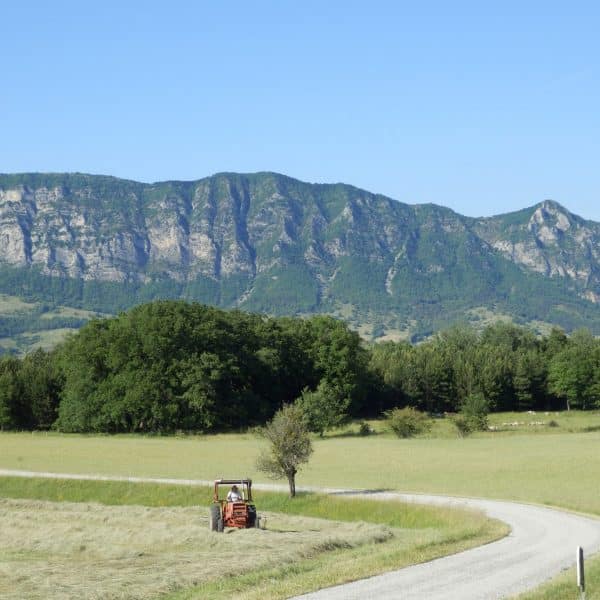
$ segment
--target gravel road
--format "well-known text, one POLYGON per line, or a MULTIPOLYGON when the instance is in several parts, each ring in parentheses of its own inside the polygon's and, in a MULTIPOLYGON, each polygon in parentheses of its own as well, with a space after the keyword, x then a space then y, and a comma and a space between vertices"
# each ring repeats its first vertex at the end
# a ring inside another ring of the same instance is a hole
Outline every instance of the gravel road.
MULTIPOLYGON (((507 523, 512 533, 499 541, 443 558, 297 597, 306 600, 362 600, 372 598, 398 599, 459 600, 506 598, 533 588, 574 564, 577 546, 582 546, 587 557, 600 550, 600 521, 555 509, 504 501, 384 492, 367 493, 347 490, 310 488, 314 491, 357 496, 383 501, 395 500, 482 510, 489 516, 507 523)), ((206 485, 213 483, 205 480, 126 477, 49 473, 0 469, 0 476, 15 476, 161 483, 165 484, 206 485)), ((259 489, 286 489, 276 485, 255 485, 259 489)))
POLYGON ((481 509, 489 516, 507 523, 511 528, 511 533, 499 541, 440 559, 297 597, 306 600, 349 600, 366 598, 448 600, 455 599, 466 600, 504 598, 518 594, 537 586, 575 563, 577 546, 582 546, 586 557, 600 550, 600 521, 553 509, 511 502, 385 492, 369 494, 369 498, 384 500, 400 500, 420 503, 481 509))

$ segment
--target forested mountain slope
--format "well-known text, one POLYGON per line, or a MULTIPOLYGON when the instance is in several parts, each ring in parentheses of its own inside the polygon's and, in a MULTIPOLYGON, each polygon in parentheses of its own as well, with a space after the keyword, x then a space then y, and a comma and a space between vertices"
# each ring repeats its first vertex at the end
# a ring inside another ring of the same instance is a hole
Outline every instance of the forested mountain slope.
MULTIPOLYGON (((516 213, 481 219, 467 218, 438 205, 409 205, 344 184, 310 184, 273 173, 240 174, 224 173, 196 181, 146 184, 109 177, 78 174, 34 174, 0 175, 0 292, 51 306, 62 305, 110 314, 153 298, 187 298, 219 306, 282 314, 330 313, 347 319, 367 337, 377 338, 389 332, 419 337, 457 320, 474 320, 482 313, 501 313, 520 323, 544 321, 572 329, 583 325, 600 334, 600 224, 579 218, 550 200, 516 213)), ((0 325, 6 325, 8 316, 0 317, 0 325)))

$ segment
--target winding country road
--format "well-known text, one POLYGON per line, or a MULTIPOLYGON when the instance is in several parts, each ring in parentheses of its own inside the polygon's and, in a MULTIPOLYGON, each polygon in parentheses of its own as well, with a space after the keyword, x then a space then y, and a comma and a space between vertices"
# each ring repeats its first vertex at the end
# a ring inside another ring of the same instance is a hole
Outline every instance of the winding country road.
MULTIPOLYGON (((361 491, 311 488, 315 491, 363 497, 383 501, 395 500, 482 510, 489 516, 507 523, 512 530, 508 536, 496 542, 456 554, 358 581, 325 589, 298 597, 304 600, 344 600, 377 598, 409 600, 413 598, 432 600, 505 598, 533 588, 574 564, 577 546, 582 546, 587 557, 600 550, 600 521, 555 509, 504 501, 384 492, 365 493, 361 491)), ((50 478, 142 482, 188 485, 208 485, 210 481, 155 478, 121 477, 33 472, 0 469, 0 476, 43 477, 50 478)), ((284 489, 274 485, 255 485, 260 489, 284 489)))
POLYGON ((304 600, 346 600, 372 598, 446 600, 453 599, 468 600, 510 597, 535 587, 574 564, 577 546, 582 546, 587 556, 600 550, 600 521, 553 509, 511 502, 424 495, 390 493, 371 493, 369 497, 384 500, 396 500, 482 510, 489 516, 507 523, 511 528, 510 534, 501 540, 460 553, 347 584, 337 586, 298 597, 304 600))

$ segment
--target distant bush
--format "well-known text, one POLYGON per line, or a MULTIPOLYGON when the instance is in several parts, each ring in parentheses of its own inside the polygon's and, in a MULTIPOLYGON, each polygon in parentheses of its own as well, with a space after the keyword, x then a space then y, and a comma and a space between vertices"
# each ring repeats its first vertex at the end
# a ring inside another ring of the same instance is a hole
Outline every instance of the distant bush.
POLYGON ((554 420, 550 420, 547 425, 549 426, 547 427, 554 428, 559 427, 559 423, 558 422, 554 420))
POLYGON ((452 418, 452 422, 456 428, 458 433, 459 437, 466 437, 472 433, 473 431, 471 422, 463 415, 459 414, 452 418))
POLYGON ((359 427, 358 434, 365 437, 370 435, 374 432, 370 426, 367 422, 363 421, 359 424, 359 427))
POLYGON ((488 431, 488 425, 489 403, 482 393, 477 392, 471 394, 464 399, 459 414, 452 419, 454 425, 460 437, 465 437, 476 431, 488 431))
POLYGON ((431 428, 431 423, 426 414, 411 407, 407 407, 402 409, 396 408, 386 412, 387 423, 391 430, 400 438, 409 438, 422 433, 428 432, 431 428))
POLYGON ((469 421, 473 431, 484 431, 488 429, 488 416, 490 408, 489 402, 481 392, 469 394, 462 403, 460 413, 469 421))

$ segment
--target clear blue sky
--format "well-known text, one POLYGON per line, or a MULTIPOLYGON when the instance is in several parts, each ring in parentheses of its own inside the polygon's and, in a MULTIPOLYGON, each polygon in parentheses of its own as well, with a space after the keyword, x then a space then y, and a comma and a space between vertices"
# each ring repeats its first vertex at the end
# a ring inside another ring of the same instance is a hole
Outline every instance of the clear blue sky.
POLYGON ((78 171, 109 174, 143 181, 200 178, 219 171, 276 171, 311 182, 345 182, 410 203, 435 202, 472 216, 508 212, 552 197, 580 215, 600 221, 600 9, 595 2, 444 2, 262 1, 56 2, 4 2, 1 13, 0 58, 3 85, 0 94, 0 172, 45 171, 78 171))

